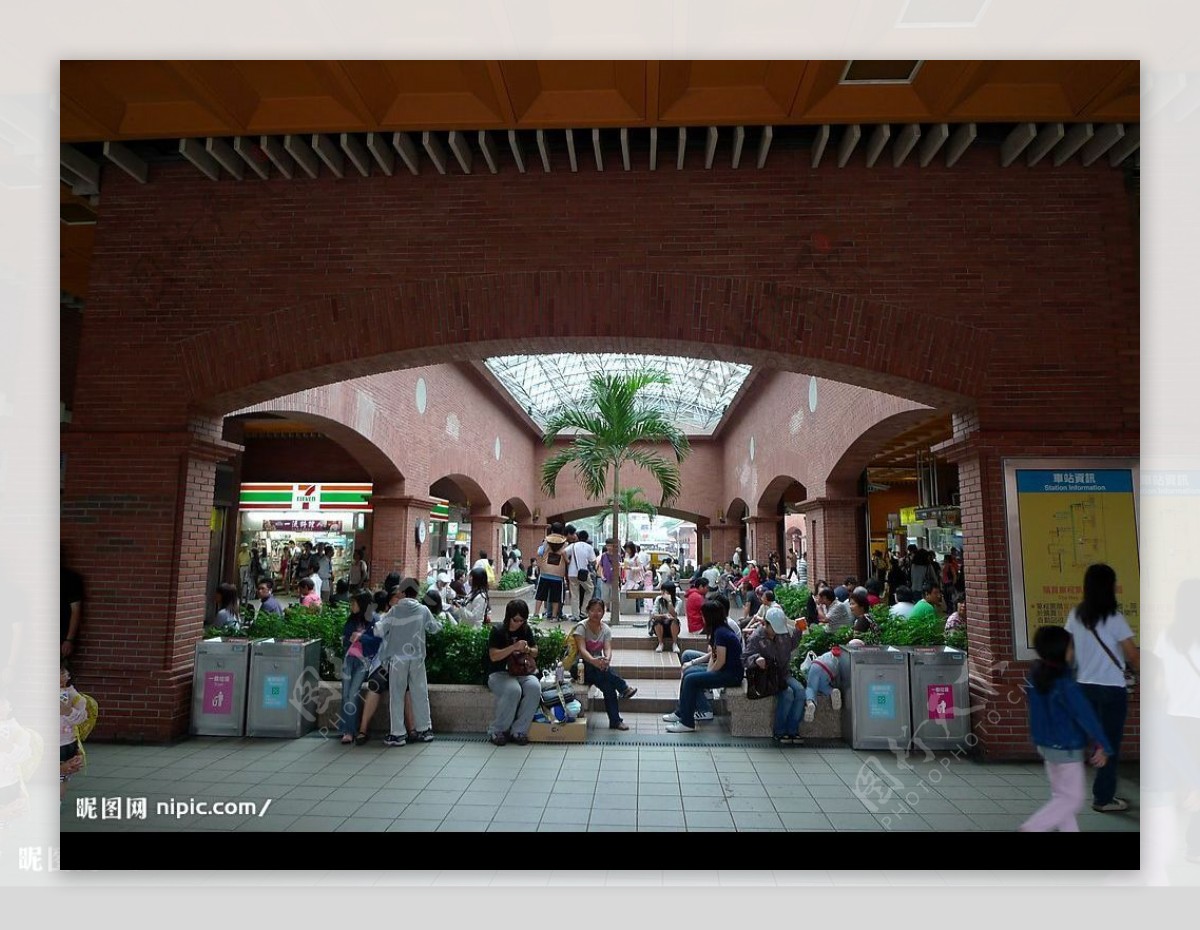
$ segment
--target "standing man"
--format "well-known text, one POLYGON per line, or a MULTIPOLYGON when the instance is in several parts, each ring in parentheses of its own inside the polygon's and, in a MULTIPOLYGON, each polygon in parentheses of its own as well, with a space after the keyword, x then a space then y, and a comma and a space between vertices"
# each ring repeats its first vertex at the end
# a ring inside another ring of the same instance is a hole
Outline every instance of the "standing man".
POLYGON ((350 588, 353 593, 358 593, 369 586, 369 566, 366 560, 365 548, 360 548, 355 551, 349 577, 350 588))
POLYGON ((619 581, 616 572, 620 563, 617 551, 617 543, 616 538, 606 538, 604 550, 599 559, 596 586, 596 596, 608 603, 608 599, 611 592, 610 585, 614 584, 614 576, 619 581))
POLYGON ((570 545, 569 580, 578 606, 577 613, 580 619, 585 619, 585 608, 592 596, 593 586, 592 582, 594 563, 594 554, 587 531, 581 530, 576 534, 576 541, 570 545))
POLYGON ((60 554, 61 585, 60 640, 60 654, 63 659, 74 654, 76 641, 81 627, 82 605, 84 598, 84 585, 82 577, 74 571, 66 567, 65 560, 60 554))
POLYGON ((242 543, 239 547, 237 555, 237 561, 239 584, 239 593, 242 600, 248 600, 253 589, 252 580, 252 557, 248 544, 242 543))
POLYGON ((332 559, 333 551, 332 546, 325 546, 316 557, 316 571, 321 581, 319 593, 323 603, 329 604, 333 591, 332 559))
POLYGON ((797 575, 797 580, 800 585, 804 586, 808 586, 808 565, 805 551, 801 551, 796 567, 797 575))
POLYGON ((455 546, 453 552, 452 567, 455 573, 462 572, 465 576, 467 565, 464 551, 460 546, 455 546))

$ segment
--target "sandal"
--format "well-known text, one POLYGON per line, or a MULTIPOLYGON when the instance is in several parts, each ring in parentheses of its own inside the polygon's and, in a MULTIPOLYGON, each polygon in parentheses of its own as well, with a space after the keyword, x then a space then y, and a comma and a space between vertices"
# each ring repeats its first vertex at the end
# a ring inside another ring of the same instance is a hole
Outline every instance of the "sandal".
POLYGON ((360 731, 354 738, 354 742, 356 746, 364 745, 369 739, 368 734, 360 731))
POLYGON ((354 737, 348 733, 343 735, 340 742, 344 745, 348 745, 354 743, 354 737))

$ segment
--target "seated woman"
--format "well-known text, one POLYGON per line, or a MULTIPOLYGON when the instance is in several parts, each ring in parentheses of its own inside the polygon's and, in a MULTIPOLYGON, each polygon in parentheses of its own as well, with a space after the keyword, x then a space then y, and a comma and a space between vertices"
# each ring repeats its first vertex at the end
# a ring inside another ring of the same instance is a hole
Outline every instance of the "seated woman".
POLYGON ((473 568, 470 573, 470 579, 471 591, 466 601, 456 614, 456 618, 459 622, 471 626, 478 627, 490 621, 490 605, 488 593, 489 582, 486 571, 482 568, 473 568))
POLYGON ((944 628, 946 632, 950 632, 954 630, 965 629, 967 621, 966 600, 965 592, 958 592, 955 611, 948 616, 944 628))
POLYGON ((508 671, 508 659, 514 654, 526 654, 536 657, 538 653, 533 632, 528 623, 529 605, 520 599, 508 602, 503 623, 492 627, 488 643, 488 657, 490 670, 487 684, 495 698, 495 716, 488 730, 489 739, 495 746, 503 746, 510 740, 518 745, 526 745, 528 741, 528 730, 538 710, 541 696, 540 682, 536 674, 516 676, 508 671))
POLYGON ((708 600, 701 607, 704 629, 710 644, 710 653, 706 670, 685 675, 682 679, 677 721, 666 728, 669 733, 695 733, 695 709, 699 692, 713 688, 730 687, 741 683, 744 675, 741 638, 726 625, 726 608, 715 600, 708 600))
POLYGON ((603 693, 610 729, 628 730, 629 726, 622 719, 618 710, 618 701, 632 697, 637 692, 637 688, 628 686, 622 678, 611 670, 612 634, 610 627, 602 621, 606 610, 604 602, 593 597, 587 604, 587 619, 577 624, 572 632, 578 654, 584 663, 584 680, 587 685, 596 685, 603 693))
MULTIPOLYGON (((798 635, 781 607, 774 606, 767 611, 764 623, 755 630, 745 648, 743 663, 746 669, 756 666, 765 670, 772 662, 778 669, 789 670, 791 658, 798 642, 798 635)), ((786 686, 777 694, 773 733, 773 737, 778 744, 789 744, 799 739, 799 725, 805 709, 805 687, 787 671, 786 686)))
POLYGON ((654 600, 650 621, 650 632, 657 637, 658 643, 654 652, 662 653, 664 649, 664 638, 670 638, 674 653, 680 653, 678 642, 680 630, 680 624, 677 611, 676 584, 672 581, 665 581, 661 587, 661 592, 654 600))
POLYGON ((853 618, 853 629, 855 633, 879 632, 878 626, 870 612, 870 603, 866 594, 856 591, 848 600, 851 614, 853 618))
POLYGON ((241 626, 241 620, 239 612, 239 594, 236 586, 229 583, 223 583, 218 586, 216 593, 218 609, 214 623, 215 626, 224 630, 235 631, 239 630, 241 626))

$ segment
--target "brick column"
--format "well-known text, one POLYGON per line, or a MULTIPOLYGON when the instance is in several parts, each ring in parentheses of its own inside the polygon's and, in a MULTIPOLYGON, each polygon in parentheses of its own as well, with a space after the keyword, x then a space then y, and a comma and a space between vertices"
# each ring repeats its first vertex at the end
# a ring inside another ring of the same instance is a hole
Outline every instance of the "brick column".
POLYGON ((709 524, 710 542, 710 556, 713 561, 724 563, 730 561, 735 548, 740 546, 741 528, 739 523, 726 523, 714 522, 709 524))
POLYGON ((769 552, 778 548, 778 530, 782 517, 771 517, 757 516, 750 518, 747 522, 747 542, 748 558, 754 558, 764 571, 768 563, 769 552))
POLYGON ((415 532, 418 520, 424 520, 428 529, 433 501, 425 498, 398 496, 373 496, 372 539, 369 548, 371 578, 379 583, 392 571, 421 580, 425 579, 430 552, 429 539, 418 549, 415 532))
POLYGON ((796 508, 804 514, 807 531, 807 546, 810 584, 822 579, 833 585, 839 584, 848 574, 863 578, 863 553, 859 552, 858 538, 859 507, 864 501, 860 498, 823 498, 801 502, 796 508))
POLYGON ((186 733, 189 725, 194 646, 202 634, 207 599, 210 533, 216 465, 238 453, 241 447, 213 438, 204 438, 190 431, 135 433, 71 430, 62 436, 62 447, 67 456, 65 489, 61 501, 61 535, 72 566, 83 575, 86 587, 84 623, 74 662, 74 676, 81 690, 94 696, 103 709, 96 733, 103 738, 166 740, 186 733))
MULTIPOLYGON (((529 558, 536 556, 537 549, 545 535, 545 524, 521 523, 518 526, 518 547, 522 554, 523 566, 527 566, 529 558)), ((594 540, 599 546, 603 549, 603 540, 594 540)))
POLYGON ((501 540, 502 528, 507 521, 503 516, 480 514, 471 514, 471 546, 468 561, 469 566, 479 558, 479 551, 485 551, 494 564, 498 579, 503 570, 501 540))

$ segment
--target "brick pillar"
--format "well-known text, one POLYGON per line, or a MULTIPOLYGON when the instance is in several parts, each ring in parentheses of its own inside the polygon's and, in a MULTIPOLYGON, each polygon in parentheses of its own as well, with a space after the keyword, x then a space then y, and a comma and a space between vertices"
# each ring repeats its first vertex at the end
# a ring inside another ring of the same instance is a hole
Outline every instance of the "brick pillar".
POLYGON ((714 522, 709 524, 710 542, 710 558, 714 561, 724 563, 731 560, 735 548, 740 545, 741 527, 739 523, 726 523, 714 522))
POLYGON ((502 557, 502 529, 508 520, 501 516, 481 514, 471 514, 471 546, 468 560, 468 566, 479 558, 479 551, 485 551, 493 563, 498 579, 503 570, 502 557))
POLYGON ((801 502, 797 507, 805 516, 810 584, 815 585, 818 580, 825 580, 832 585, 839 584, 848 574, 861 578, 863 557, 858 545, 859 533, 858 529, 859 507, 864 501, 860 498, 823 498, 801 502))
POLYGON ((758 516, 750 518, 747 522, 747 540, 748 558, 753 558, 764 570, 768 563, 769 553, 778 547, 778 531, 782 517, 768 516, 758 516))
POLYGON ((433 500, 402 496, 373 496, 372 539, 369 548, 371 578, 379 583, 392 571, 423 581, 427 573, 427 563, 431 553, 428 537, 418 552, 416 529, 419 520, 424 520, 428 530, 433 500))
MULTIPOLYGON (((519 523, 518 528, 518 547, 522 554, 523 566, 527 566, 529 558, 536 556, 537 549, 545 535, 545 524, 533 523, 519 523)), ((603 549, 603 540, 593 540, 599 544, 603 549)))
POLYGON ((186 430, 172 432, 120 433, 71 430, 62 436, 62 447, 67 456, 65 489, 61 501, 61 533, 71 566, 82 574, 86 587, 84 623, 75 659, 74 676, 81 690, 94 696, 103 709, 96 731, 100 737, 164 740, 185 734, 189 726, 194 647, 202 634, 207 599, 210 533, 216 466, 239 452, 241 447, 186 430))

